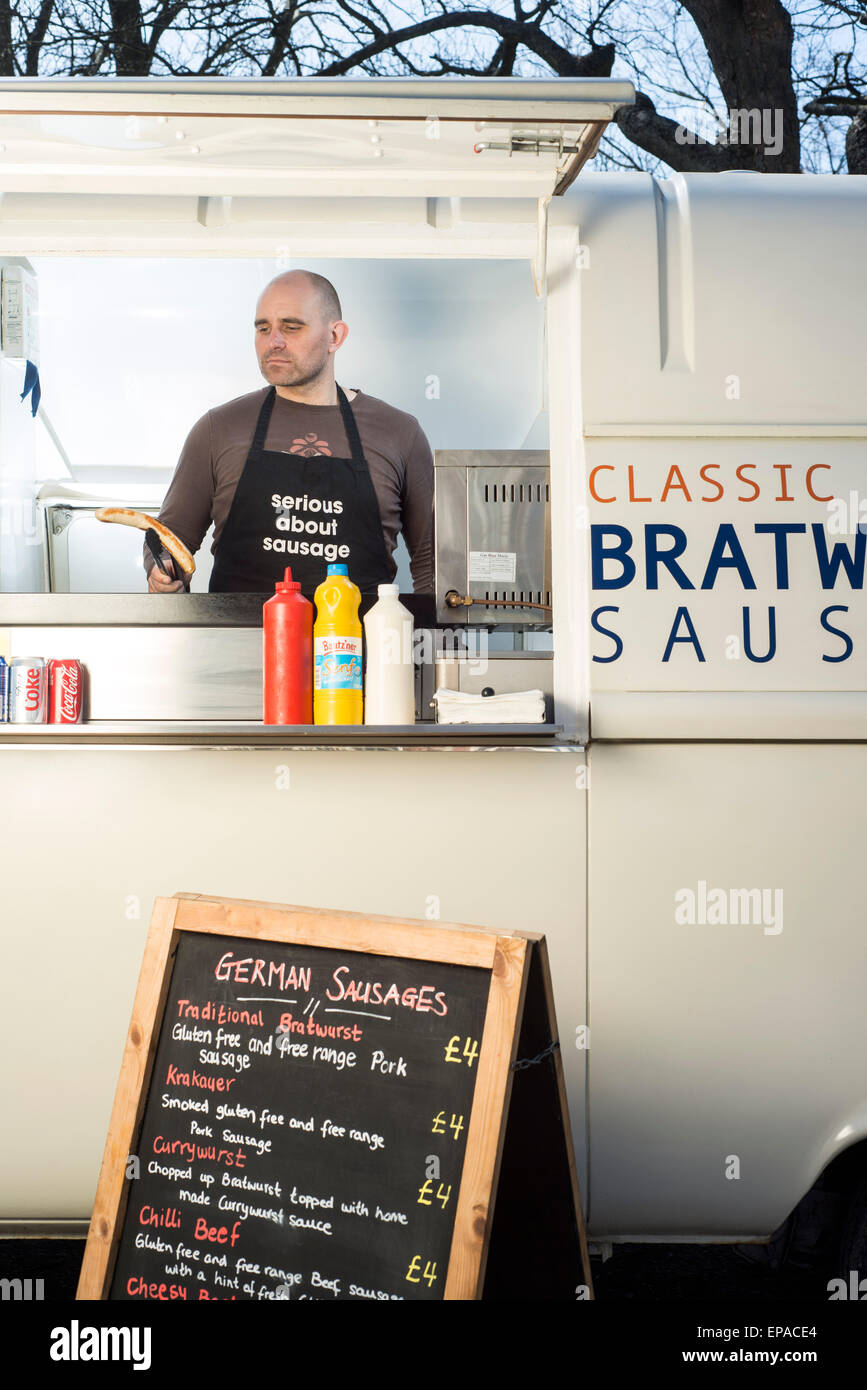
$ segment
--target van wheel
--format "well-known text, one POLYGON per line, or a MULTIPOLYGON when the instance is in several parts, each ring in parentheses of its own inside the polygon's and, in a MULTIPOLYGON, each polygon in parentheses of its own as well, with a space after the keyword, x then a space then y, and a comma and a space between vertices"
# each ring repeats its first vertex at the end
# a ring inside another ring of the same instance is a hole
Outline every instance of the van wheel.
POLYGON ((840 1245, 840 1273, 845 1279, 851 1270, 857 1271, 859 1280, 867 1277, 867 1176, 865 1176, 855 1189, 846 1215, 840 1245))

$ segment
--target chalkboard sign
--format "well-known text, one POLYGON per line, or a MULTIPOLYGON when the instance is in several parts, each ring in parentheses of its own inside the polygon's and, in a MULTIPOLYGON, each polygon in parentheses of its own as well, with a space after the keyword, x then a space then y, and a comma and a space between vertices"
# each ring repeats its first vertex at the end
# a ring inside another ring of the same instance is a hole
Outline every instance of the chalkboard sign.
POLYGON ((535 1257, 547 1296, 563 1296, 577 1277, 589 1282, 544 952, 538 937, 466 927, 184 895, 156 902, 123 1062, 78 1293, 79 1298, 190 1301, 221 1299, 418 1300, 524 1296, 516 1285, 529 1279, 535 1257), (531 1046, 545 1039, 548 1067, 527 1086, 522 1075, 537 1058, 518 1058, 518 1042, 531 1046), (526 1151, 526 1123, 507 1123, 512 1093, 534 1127, 532 1153, 526 1151))

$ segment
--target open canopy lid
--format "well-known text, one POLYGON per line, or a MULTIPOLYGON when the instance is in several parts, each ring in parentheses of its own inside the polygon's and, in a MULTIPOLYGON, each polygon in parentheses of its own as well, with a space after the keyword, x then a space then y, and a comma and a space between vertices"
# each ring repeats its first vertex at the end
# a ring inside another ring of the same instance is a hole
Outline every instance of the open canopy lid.
POLYGON ((453 196, 540 197, 563 192, 596 149, 606 126, 619 107, 635 103, 632 83, 609 79, 394 78, 214 79, 66 79, 0 78, 0 192, 19 193, 190 194, 228 196, 453 196))

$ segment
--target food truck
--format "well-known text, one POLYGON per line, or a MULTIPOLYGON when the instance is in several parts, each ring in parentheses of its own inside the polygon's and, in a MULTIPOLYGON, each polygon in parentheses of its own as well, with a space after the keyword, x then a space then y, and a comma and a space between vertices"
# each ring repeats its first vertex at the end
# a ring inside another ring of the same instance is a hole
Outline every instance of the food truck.
POLYGON ((543 932, 548 942, 576 1158, 589 1238, 604 1254, 623 1241, 764 1243, 809 1208, 853 1269, 867 1245, 867 1027, 860 829, 867 821, 867 634, 864 604, 867 449, 863 343, 867 178, 807 175, 590 173, 584 167, 618 108, 635 100, 631 84, 612 80, 340 80, 0 80, 0 258, 11 287, 23 268, 38 300, 42 400, 36 420, 20 398, 29 351, 10 335, 0 370, 0 633, 7 655, 78 656, 89 674, 89 718, 79 726, 2 724, 3 1152, 0 1211, 5 1233, 85 1233, 152 902, 179 891, 543 932), (244 315, 269 276, 300 265, 343 279, 367 318, 353 379, 419 417, 435 451, 436 594, 403 594, 417 621, 416 722, 400 727, 262 725, 261 595, 207 594, 207 546, 190 595, 146 595, 138 532, 110 573, 108 531, 92 519, 107 501, 157 512, 187 420, 258 381, 236 377, 220 355, 231 325, 211 315, 215 285, 243 287, 244 315), (440 690, 544 693, 542 722, 438 723, 431 699, 440 690), (141 337, 158 368, 180 338, 192 351, 160 379, 122 370, 141 337), (172 419, 144 468, 128 466, 133 440, 172 419), (142 286, 139 318, 122 317, 133 267, 142 286), (59 403, 62 372, 73 374, 76 408, 59 403))

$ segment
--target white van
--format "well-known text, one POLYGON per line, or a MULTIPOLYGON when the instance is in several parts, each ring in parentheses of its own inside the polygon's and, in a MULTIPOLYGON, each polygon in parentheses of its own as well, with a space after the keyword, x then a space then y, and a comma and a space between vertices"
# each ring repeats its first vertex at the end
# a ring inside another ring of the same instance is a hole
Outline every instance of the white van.
MULTIPOLYGON (((81 739, 0 730, 4 804, 39 806, 39 840, 23 816, 7 819, 2 840, 5 1053, 26 1038, 19 1066, 4 1069, 2 1106, 10 1125, 0 1209, 9 1229, 52 1229, 88 1218, 151 902, 178 890, 541 930, 547 934, 582 1192, 591 1241, 767 1242, 809 1194, 826 1193, 844 1268, 867 1268, 867 1011, 860 831, 867 822, 867 631, 863 598, 867 515, 865 369, 867 178, 829 176, 576 174, 617 105, 632 99, 628 83, 584 82, 352 83, 74 83, 85 130, 59 141, 70 90, 13 83, 23 125, 55 102, 35 144, 12 159, 7 121, 0 256, 170 257, 388 259, 520 261, 539 291, 546 336, 545 407, 532 433, 483 417, 467 446, 550 452, 553 724, 520 736, 413 731, 364 746, 277 744, 255 727, 254 700, 149 725, 147 711, 104 712, 81 739), (321 870, 317 826, 338 795, 351 829, 340 881, 321 870), (309 114, 314 98, 322 115, 298 142, 267 106, 309 114), (98 136, 97 120, 137 121, 135 152, 98 136), (294 795, 275 794, 274 762, 291 767, 294 795), (169 786, 176 834, 154 823, 169 786), (56 807, 57 790, 77 807, 73 824, 56 807), (389 872, 382 874, 382 826, 387 822, 389 872), (64 1134, 62 1164, 46 1140, 64 1134)), ((114 648, 133 632, 132 664, 153 621, 141 608, 113 609, 0 594, 0 622, 17 654, 60 640, 82 652, 112 623, 114 648)), ((258 636, 216 626, 214 636, 253 682, 258 636)))
POLYGON ((591 263, 582 282, 582 401, 592 559, 587 930, 591 1227, 596 1239, 725 1241, 769 1237, 817 1184, 849 1202, 843 1268, 865 1268, 867 1127, 864 913, 857 844, 867 817, 867 635, 864 588, 867 505, 867 400, 862 322, 867 296, 867 179, 732 174, 654 180, 637 175, 583 180, 573 202, 591 263))

